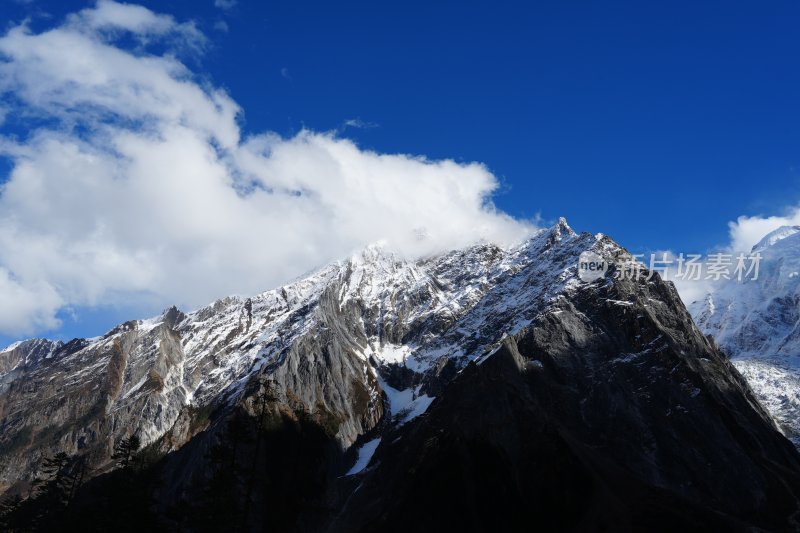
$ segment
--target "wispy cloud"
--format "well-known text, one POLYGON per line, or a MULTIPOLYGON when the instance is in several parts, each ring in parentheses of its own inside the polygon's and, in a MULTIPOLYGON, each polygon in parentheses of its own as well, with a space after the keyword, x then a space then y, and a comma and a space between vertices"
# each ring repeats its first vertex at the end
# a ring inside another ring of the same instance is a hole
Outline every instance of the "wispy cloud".
POLYGON ((145 42, 150 39, 157 38, 178 40, 182 46, 190 46, 194 48, 202 48, 206 42, 206 38, 195 26, 193 22, 177 23, 174 18, 168 15, 156 14, 142 6, 118 3, 111 0, 98 0, 94 8, 85 9, 69 17, 63 28, 72 28, 84 35, 94 34, 100 36, 107 32, 116 32, 125 31, 145 42))
POLYGON ((237 0, 215 0, 214 3, 215 7, 225 10, 231 9, 237 5, 237 0))
POLYGON ((194 27, 137 6, 104 1, 39 34, 24 26, 14 27, 0 38, 0 90, 15 107, 8 117, 45 116, 26 138, 0 138, 0 153, 13 160, 13 169, 0 194, 0 332, 15 335, 55 328, 59 310, 97 304, 164 306, 171 303, 193 307, 230 293, 249 294, 264 290, 378 239, 407 255, 418 256, 484 239, 501 242, 520 240, 532 227, 495 209, 490 200, 499 182, 483 165, 367 151, 335 134, 304 131, 288 139, 269 132, 244 137, 238 125, 242 110, 226 92, 199 80, 179 59, 182 50, 194 50, 204 38, 194 27), (118 43, 127 33, 141 42, 135 50, 121 48, 118 43), (160 56, 151 45, 172 42, 174 51, 160 56), (419 228, 426 228, 426 239, 419 239, 419 228))
POLYGON ((376 123, 365 121, 359 118, 345 120, 344 125, 345 128, 366 129, 370 129, 378 127, 376 123))

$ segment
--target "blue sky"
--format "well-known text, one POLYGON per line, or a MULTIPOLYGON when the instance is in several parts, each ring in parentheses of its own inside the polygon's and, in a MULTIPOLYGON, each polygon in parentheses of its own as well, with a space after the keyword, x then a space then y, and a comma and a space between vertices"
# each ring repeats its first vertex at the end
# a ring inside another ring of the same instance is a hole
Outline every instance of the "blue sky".
MULTIPOLYGON (((575 229, 607 233, 632 250, 702 251, 729 243, 729 222, 741 216, 783 215, 800 203, 800 4, 793 2, 675 2, 664 4, 637 2, 402 2, 229 2, 177 1, 137 2, 182 22, 191 20, 208 39, 204 52, 181 57, 200 82, 223 88, 244 112, 240 120, 243 135, 272 131, 289 138, 302 130, 332 131, 378 153, 401 153, 484 163, 502 184, 492 198, 499 209, 521 220, 540 216, 545 223, 564 215, 575 229)), ((28 18, 33 33, 57 26, 66 15, 91 5, 83 2, 3 1, 2 17, 5 28, 28 18)), ((60 310, 64 324, 51 335, 96 335, 134 310, 127 306, 93 308, 80 303, 70 308, 79 317, 76 322, 60 310)), ((2 134, 26 136, 31 121, 13 120, 3 124, 2 134)), ((8 177, 10 163, 0 169, 8 177)))

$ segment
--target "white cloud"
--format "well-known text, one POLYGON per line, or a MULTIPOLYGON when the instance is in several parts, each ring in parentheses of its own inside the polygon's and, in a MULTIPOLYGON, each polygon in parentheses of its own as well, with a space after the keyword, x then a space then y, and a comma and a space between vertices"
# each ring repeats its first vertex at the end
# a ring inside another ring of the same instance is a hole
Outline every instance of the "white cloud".
POLYGON ((343 256, 368 243, 383 239, 403 254, 418 256, 484 239, 505 243, 521 239, 532 227, 495 210, 490 200, 499 183, 484 166, 365 151, 335 134, 304 131, 289 139, 268 132, 244 137, 237 124, 240 108, 225 92, 201 83, 174 55, 158 56, 147 52, 148 39, 164 38, 194 48, 197 39, 185 25, 141 7, 104 1, 46 32, 34 33, 24 26, 12 28, 0 40, 0 92, 12 95, 25 115, 47 117, 47 126, 39 126, 24 139, 0 138, 0 152, 13 160, 13 171, 0 191, 0 332, 17 336, 57 326, 56 313, 66 308, 100 304, 161 307, 174 303, 191 308, 231 293, 251 294, 276 286, 311 268, 343 256), (138 50, 124 50, 115 45, 121 31, 147 37, 138 50))
POLYGON ((132 33, 141 40, 159 36, 167 36, 180 39, 184 45, 189 44, 197 48, 202 48, 206 40, 193 23, 177 23, 172 16, 157 14, 142 6, 117 2, 110 0, 98 0, 95 6, 81 11, 68 17, 68 24, 84 30, 88 29, 97 32, 117 32, 124 31, 132 33))
POLYGON ((55 313, 63 306, 64 302, 58 293, 46 282, 31 282, 23 284, 14 278, 9 271, 4 268, 0 267, 0 295, 3 299, 3 303, 0 303, 0 323, 5 331, 14 332, 36 329, 48 329, 58 326, 58 322, 55 317, 55 313))

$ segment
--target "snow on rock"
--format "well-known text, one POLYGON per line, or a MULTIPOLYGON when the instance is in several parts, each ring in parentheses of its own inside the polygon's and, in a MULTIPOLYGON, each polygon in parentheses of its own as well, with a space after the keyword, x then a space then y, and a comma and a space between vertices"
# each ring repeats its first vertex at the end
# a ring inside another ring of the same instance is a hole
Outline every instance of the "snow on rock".
POLYGON ((435 398, 434 398, 424 394, 416 397, 408 404, 404 410, 399 413, 401 417, 399 421, 400 426, 414 419, 423 414, 424 414, 435 398))
POLYGON ((776 421, 783 432, 796 446, 800 447, 800 357, 763 357, 761 358, 741 358, 733 360, 734 365, 746 379, 760 401, 768 410, 776 421))
POLYGON ((368 465, 379 445, 381 441, 381 437, 379 437, 367 442, 358 449, 358 455, 355 465, 344 475, 349 476, 357 474, 363 471, 368 465))
MULTIPOLYGON (((414 261, 397 256, 379 245, 371 246, 347 259, 326 266, 284 286, 247 298, 229 296, 188 314, 171 307, 158 317, 127 322, 100 337, 63 344, 40 340, 25 343, 0 353, 0 391, 12 388, 18 392, 3 399, 6 418, 0 432, 24 433, 29 420, 50 420, 63 425, 77 413, 91 414, 93 428, 71 428, 62 441, 76 444, 105 434, 98 424, 109 417, 115 440, 135 431, 145 445, 158 439, 175 424, 184 409, 240 400, 253 376, 277 373, 294 388, 310 382, 308 372, 326 359, 318 356, 332 344, 362 362, 355 371, 372 405, 385 393, 394 424, 405 424, 424 413, 437 394, 432 384, 440 371, 457 372, 487 353, 506 334, 516 334, 561 297, 585 286, 575 275, 579 255, 589 249, 603 255, 626 253, 605 235, 577 234, 562 220, 551 229, 541 231, 521 244, 503 249, 488 242, 414 261), (48 413, 47 417, 30 416, 36 409, 48 413), (388 377, 393 375, 403 376, 398 383, 388 377), (25 388, 12 386, 25 380, 25 388)), ((340 425, 342 445, 349 446, 365 428, 353 422, 340 425)), ((313 411, 323 400, 313 387, 306 391, 307 407, 313 411)), ((9 466, 23 471, 26 456, 18 455, 9 466)), ((350 420, 372 420, 383 412, 375 410, 375 417, 351 416, 350 420)))
POLYGON ((17 341, 8 346, 0 351, 0 353, 9 352, 14 350, 18 347, 24 342, 22 341, 17 341))

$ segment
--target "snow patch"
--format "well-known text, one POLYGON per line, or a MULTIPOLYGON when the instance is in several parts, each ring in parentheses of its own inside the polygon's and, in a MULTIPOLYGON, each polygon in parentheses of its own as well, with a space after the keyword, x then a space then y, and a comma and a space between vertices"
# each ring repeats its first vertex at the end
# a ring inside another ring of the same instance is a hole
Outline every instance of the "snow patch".
POLYGON ((379 379, 380 384, 386 395, 390 405, 390 413, 398 425, 402 425, 410 421, 424 413, 435 398, 425 395, 419 395, 419 386, 416 390, 411 388, 400 391, 388 385, 383 379, 379 379))
POLYGON ((412 401, 404 411, 402 419, 398 422, 400 426, 412 420, 425 413, 435 398, 425 395, 421 395, 412 401))
POLYGON ((381 441, 380 436, 366 443, 359 448, 357 460, 353 467, 344 475, 351 476, 362 472, 368 465, 379 445, 381 441))

